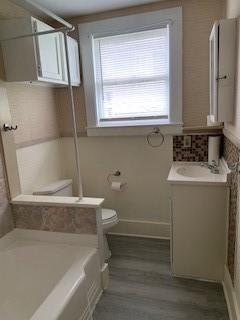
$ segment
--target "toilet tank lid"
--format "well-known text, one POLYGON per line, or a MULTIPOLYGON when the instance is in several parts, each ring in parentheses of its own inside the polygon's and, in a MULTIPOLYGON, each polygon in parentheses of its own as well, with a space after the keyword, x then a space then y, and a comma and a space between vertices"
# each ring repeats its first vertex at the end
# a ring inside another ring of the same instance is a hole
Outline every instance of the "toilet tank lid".
POLYGON ((46 195, 53 194, 72 184, 72 179, 65 179, 63 180, 59 180, 52 183, 48 185, 35 190, 33 193, 35 195, 46 195))

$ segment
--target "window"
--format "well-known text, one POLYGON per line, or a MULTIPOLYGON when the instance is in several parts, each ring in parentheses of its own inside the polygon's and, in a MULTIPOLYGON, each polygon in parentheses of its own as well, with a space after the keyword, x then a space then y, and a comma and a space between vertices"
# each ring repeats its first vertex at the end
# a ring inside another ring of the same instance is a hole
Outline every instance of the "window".
POLYGON ((157 125, 181 124, 182 120, 181 99, 181 12, 180 8, 176 8, 154 12, 106 20, 98 22, 79 24, 80 38, 80 44, 82 56, 84 83, 88 121, 88 129, 99 128, 157 125))
POLYGON ((158 118, 163 119, 168 119, 169 103, 169 66, 168 59, 169 55, 168 34, 168 27, 163 28, 102 38, 94 40, 96 68, 97 99, 99 122, 105 121, 158 118))

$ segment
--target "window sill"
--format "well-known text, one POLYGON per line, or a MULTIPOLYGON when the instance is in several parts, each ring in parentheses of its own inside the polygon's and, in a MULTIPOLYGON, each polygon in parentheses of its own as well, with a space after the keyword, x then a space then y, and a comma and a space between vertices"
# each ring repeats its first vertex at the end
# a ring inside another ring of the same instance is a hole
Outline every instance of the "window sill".
POLYGON ((167 123, 169 124, 156 123, 158 122, 149 124, 142 125, 144 124, 132 125, 113 125, 93 127, 88 127, 87 130, 87 135, 90 136, 144 136, 152 132, 154 128, 159 127, 162 134, 167 135, 175 135, 182 134, 183 123, 167 123))

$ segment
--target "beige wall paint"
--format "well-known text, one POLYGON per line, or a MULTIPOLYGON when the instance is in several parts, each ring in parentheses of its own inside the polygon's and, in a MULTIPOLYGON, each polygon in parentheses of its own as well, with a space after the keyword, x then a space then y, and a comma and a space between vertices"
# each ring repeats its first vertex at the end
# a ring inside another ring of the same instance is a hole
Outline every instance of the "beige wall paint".
POLYGON ((232 18, 239 17, 240 15, 240 1, 238 0, 227 0, 227 7, 226 5, 227 11, 227 17, 232 18))
POLYGON ((1 0, 0 7, 0 19, 8 19, 12 18, 21 17, 29 15, 29 14, 27 11, 20 7, 16 5, 12 2, 8 0, 1 0))
MULTIPOLYGON (((173 0, 171 1, 163 1, 151 4, 108 12, 104 13, 80 17, 72 19, 73 23, 77 24, 81 22, 91 21, 119 16, 132 14, 172 7, 182 6, 183 10, 183 117, 185 126, 197 126, 206 125, 206 117, 209 111, 209 74, 208 63, 209 50, 208 41, 210 32, 214 21, 223 17, 225 12, 225 0, 173 0)), ((68 123, 72 123, 68 119, 70 116, 66 110, 67 108, 66 96, 63 92, 67 89, 61 89, 57 91, 58 103, 61 106, 60 111, 61 117, 64 121, 60 122, 60 129, 63 135, 70 130, 68 123)), ((76 96, 76 100, 78 119, 80 131, 84 131, 86 126, 84 104, 84 92, 81 86, 76 96)))
MULTIPOLYGON (((63 136, 72 136, 73 132, 72 120, 70 107, 68 93, 67 89, 59 88, 56 91, 56 100, 58 115, 58 119, 60 134, 63 136)), ((83 86, 79 86, 81 87, 73 88, 74 98, 75 105, 77 118, 77 130, 80 135, 86 135, 86 113, 85 106, 84 91, 83 86)))
POLYGON ((18 124, 18 130, 14 133, 15 141, 17 148, 24 146, 27 144, 34 144, 46 140, 54 139, 59 136, 58 124, 54 90, 53 88, 36 85, 6 83, 9 102, 13 123, 18 124))

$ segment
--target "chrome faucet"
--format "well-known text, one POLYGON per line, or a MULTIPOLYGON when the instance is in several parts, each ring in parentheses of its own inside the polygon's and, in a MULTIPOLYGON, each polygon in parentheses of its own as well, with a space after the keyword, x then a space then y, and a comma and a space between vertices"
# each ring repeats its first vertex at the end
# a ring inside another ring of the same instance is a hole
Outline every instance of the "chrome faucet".
POLYGON ((213 160, 211 164, 205 163, 201 163, 202 168, 203 167, 207 167, 206 168, 210 169, 211 173, 215 174, 219 174, 219 169, 217 164, 215 160, 213 160))

